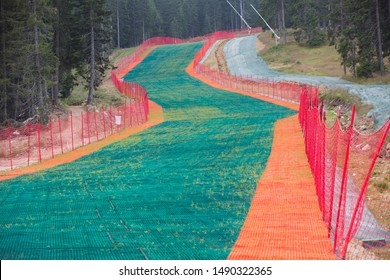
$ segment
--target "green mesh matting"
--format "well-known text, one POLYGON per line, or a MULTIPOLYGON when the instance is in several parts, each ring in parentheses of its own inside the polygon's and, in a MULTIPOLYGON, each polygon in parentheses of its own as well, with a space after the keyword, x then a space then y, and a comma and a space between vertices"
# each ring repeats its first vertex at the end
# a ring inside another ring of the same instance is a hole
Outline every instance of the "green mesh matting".
POLYGON ((160 47, 154 51, 124 79, 138 83, 147 89, 151 99, 164 107, 165 122, 118 143, 114 144, 74 162, 35 174, 0 183, 0 259, 219 259, 226 259, 233 246, 243 224, 257 183, 264 168, 271 148, 275 120, 295 114, 291 110, 237 94, 214 89, 188 76, 184 71, 202 44, 186 44, 160 47))

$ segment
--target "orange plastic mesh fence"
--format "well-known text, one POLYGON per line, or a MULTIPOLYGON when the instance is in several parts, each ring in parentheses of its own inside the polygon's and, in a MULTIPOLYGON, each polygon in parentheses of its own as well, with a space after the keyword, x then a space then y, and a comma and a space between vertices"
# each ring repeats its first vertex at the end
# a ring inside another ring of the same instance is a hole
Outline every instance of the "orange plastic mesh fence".
MULTIPOLYGON (((45 125, 38 123, 28 123, 21 127, 13 128, 9 125, 8 129, 0 130, 0 171, 12 169, 16 167, 27 166, 52 157, 57 154, 64 153, 93 142, 98 141, 111 134, 132 126, 139 125, 146 122, 149 113, 148 102, 148 96, 146 90, 134 83, 124 82, 121 78, 130 70, 128 65, 133 65, 141 61, 148 49, 154 46, 169 44, 176 44, 198 42, 203 41, 210 37, 217 38, 222 38, 228 35, 232 37, 245 33, 247 31, 234 31, 234 33, 230 33, 226 31, 221 31, 215 33, 188 39, 182 39, 166 37, 156 37, 147 40, 140 45, 134 53, 124 58, 116 64, 116 69, 112 71, 112 80, 118 91, 132 99, 126 104, 117 108, 103 109, 99 112, 86 112, 78 116, 70 114, 69 116, 51 119, 49 123, 45 125)), ((255 28, 251 32, 261 32, 262 28, 255 28)))
POLYGON ((267 162, 266 168, 258 184, 250 209, 243 227, 232 251, 229 256, 230 259, 336 259, 332 249, 332 244, 328 236, 327 228, 322 219, 322 215, 317 203, 315 183, 307 160, 303 138, 297 115, 280 120, 275 124, 274 135, 271 154, 267 162), (289 140, 286 146, 286 139, 289 140))
POLYGON ((100 111, 84 112, 79 115, 70 114, 64 117, 51 118, 48 124, 41 124, 39 121, 35 124, 30 122, 22 127, 16 128, 9 127, 0 131, 0 141, 2 144, 0 152, 0 171, 33 164, 53 157, 58 154, 63 154, 96 141, 99 141, 117 132, 127 128, 139 125, 147 121, 148 106, 147 94, 140 100, 134 100, 128 101, 123 105, 116 108, 101 109, 100 111))
MULTIPOLYGON (((196 72, 202 76, 215 82, 218 84, 234 89, 245 91, 279 100, 285 101, 297 104, 300 102, 300 97, 303 85, 298 83, 282 81, 276 81, 268 79, 261 79, 249 76, 245 77, 232 75, 228 73, 223 73, 217 70, 211 69, 211 68, 200 63, 208 51, 218 40, 225 39, 231 39, 243 34, 240 32, 236 33, 228 32, 217 32, 210 36, 209 38, 194 58, 193 65, 196 72)), ((315 91, 318 87, 312 87, 305 85, 315 91)), ((258 30, 260 33, 261 29, 258 30)))
POLYGON ((128 83, 118 79, 116 71, 112 72, 112 80, 117 89, 123 94, 129 98, 124 104, 116 108, 111 107, 107 109, 103 108, 99 111, 83 112, 79 115, 70 114, 66 116, 59 116, 56 118, 50 118, 49 124, 33 123, 29 122, 24 126, 16 128, 12 128, 9 123, 8 128, 0 131, 0 171, 8 170, 17 167, 28 166, 46 159, 52 158, 56 155, 65 153, 94 142, 99 141, 115 133, 134 126, 138 126, 146 122, 148 119, 149 110, 148 95, 145 89, 134 83, 128 83))
POLYGON ((315 178, 318 198, 323 217, 329 228, 329 234, 333 241, 335 254, 342 259, 390 259, 389 202, 389 188, 379 187, 369 183, 378 157, 383 156, 383 165, 389 162, 384 156, 386 152, 384 143, 389 143, 389 133, 390 121, 386 122, 379 130, 372 134, 366 135, 360 133, 354 128, 355 108, 352 112, 351 123, 347 128, 343 129, 338 118, 332 127, 327 127, 325 122, 326 116, 324 105, 319 102, 318 92, 308 92, 304 87, 301 98, 299 118, 305 136, 306 150, 311 168, 315 178))
POLYGON ((378 156, 383 158, 385 170, 379 172, 390 172, 385 168, 389 166, 388 156, 390 152, 385 150, 389 148, 390 138, 389 133, 390 121, 386 122, 381 129, 370 135, 361 134, 353 127, 354 111, 351 124, 346 130, 341 127, 339 120, 330 128, 326 126, 324 105, 319 102, 318 87, 288 82, 277 82, 265 79, 255 79, 251 77, 238 77, 212 69, 199 63, 210 47, 219 39, 227 39, 236 35, 229 33, 219 33, 218 35, 210 37, 194 61, 194 68, 197 73, 223 86, 253 93, 288 102, 300 104, 299 119, 304 133, 306 150, 310 166, 314 175, 319 205, 329 230, 329 235, 332 240, 335 254, 341 259, 390 259, 390 223, 389 214, 390 180, 388 175, 385 181, 370 183, 378 156))

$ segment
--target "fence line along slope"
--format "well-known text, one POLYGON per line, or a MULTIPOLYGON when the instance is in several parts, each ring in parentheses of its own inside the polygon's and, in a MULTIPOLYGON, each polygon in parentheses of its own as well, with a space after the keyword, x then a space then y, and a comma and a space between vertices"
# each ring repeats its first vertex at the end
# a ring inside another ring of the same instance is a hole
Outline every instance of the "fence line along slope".
POLYGON ((142 259, 146 257, 150 259, 226 259, 237 238, 246 216, 256 186, 269 155, 273 136, 273 127, 276 120, 292 115, 294 111, 245 96, 214 89, 187 75, 184 70, 202 44, 185 44, 159 47, 131 72, 124 79, 142 85, 148 92, 152 100, 163 106, 165 122, 74 162, 32 175, 24 176, 0 183, 0 206, 1 210, 0 259, 142 259))

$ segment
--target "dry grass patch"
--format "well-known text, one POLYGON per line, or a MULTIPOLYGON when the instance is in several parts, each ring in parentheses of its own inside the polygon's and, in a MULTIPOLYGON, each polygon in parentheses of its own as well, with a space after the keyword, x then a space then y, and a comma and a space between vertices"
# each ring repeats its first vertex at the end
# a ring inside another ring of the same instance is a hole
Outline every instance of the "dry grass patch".
MULTIPOLYGON (((354 78, 349 70, 347 70, 347 76, 344 76, 344 71, 340 57, 334 46, 324 45, 320 47, 311 48, 297 44, 292 35, 292 31, 289 31, 286 45, 280 44, 275 47, 275 41, 271 33, 269 32, 260 33, 258 38, 264 46, 257 46, 257 50, 267 63, 270 68, 288 74, 302 74, 320 76, 342 77, 343 78, 356 83, 363 84, 390 83, 390 73, 386 72, 384 76, 381 76, 376 72, 372 78, 354 78)), ((386 59, 385 62, 385 68, 390 70, 390 60, 386 59)))

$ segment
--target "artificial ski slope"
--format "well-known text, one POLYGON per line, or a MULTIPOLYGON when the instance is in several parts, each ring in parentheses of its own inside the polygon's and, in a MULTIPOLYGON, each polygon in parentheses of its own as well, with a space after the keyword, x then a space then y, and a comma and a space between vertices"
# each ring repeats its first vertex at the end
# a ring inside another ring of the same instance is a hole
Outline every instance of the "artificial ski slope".
POLYGON ((150 99, 163 106, 165 122, 71 163, 62 165, 33 175, 28 175, 0 183, 0 259, 218 259, 226 259, 235 243, 248 211, 256 186, 270 154, 275 120, 296 114, 291 110, 248 97, 212 88, 189 76, 184 70, 202 45, 198 44, 169 45, 157 48, 140 64, 125 76, 125 80, 138 83, 147 89, 150 99))

